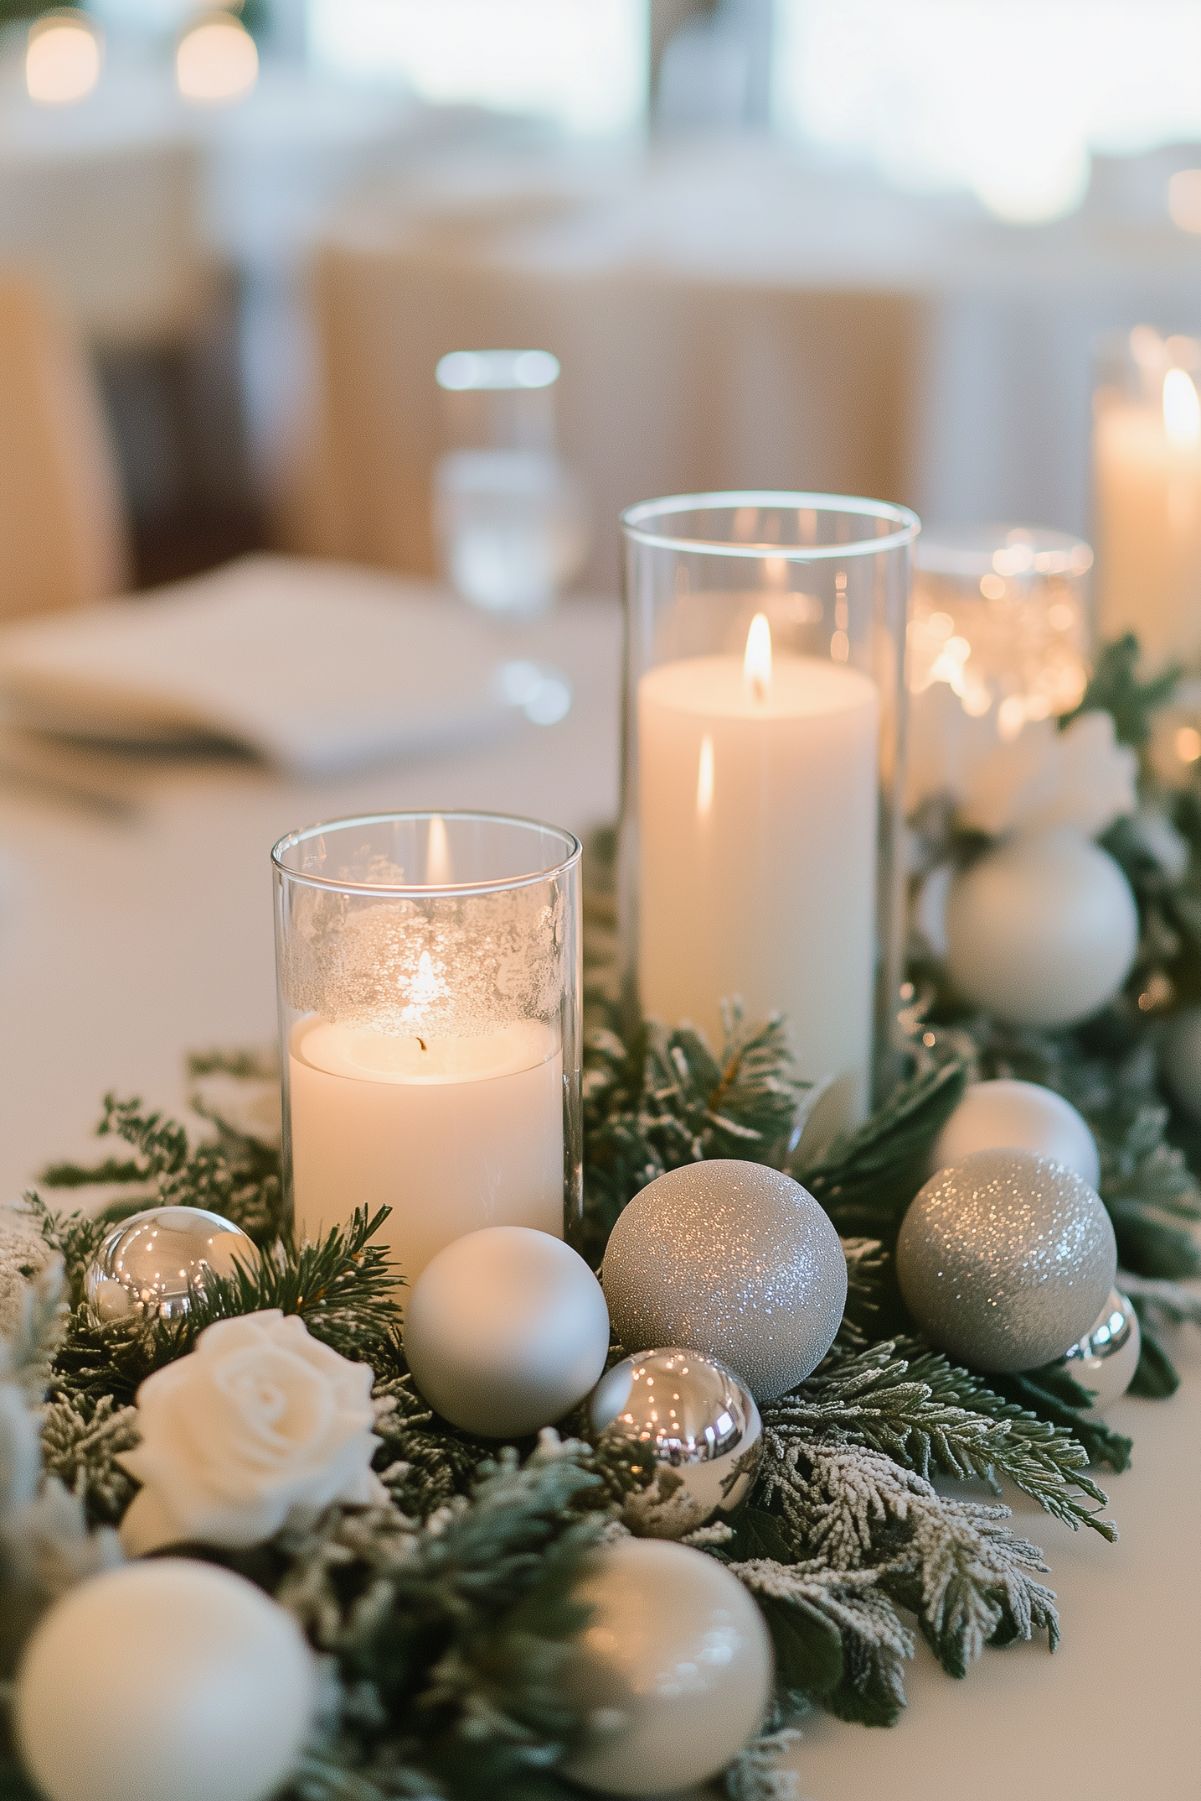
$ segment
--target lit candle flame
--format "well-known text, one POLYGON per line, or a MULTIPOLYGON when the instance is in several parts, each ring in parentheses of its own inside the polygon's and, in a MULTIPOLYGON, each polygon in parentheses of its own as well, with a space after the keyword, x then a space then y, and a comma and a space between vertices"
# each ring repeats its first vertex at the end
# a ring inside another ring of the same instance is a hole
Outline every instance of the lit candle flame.
POLYGON ((714 795, 715 778, 713 740, 707 733, 701 743, 698 765, 697 796, 697 814, 699 819, 706 819, 711 813, 714 795))
POLYGON ((257 49, 253 37, 233 13, 217 12, 204 17, 181 38, 176 51, 176 83, 181 96, 188 101, 204 104, 221 104, 239 100, 251 92, 258 78, 259 62, 257 49))
POLYGON ((408 997, 400 1016, 406 1026, 419 1032, 426 1031, 431 1008, 446 995, 448 987, 443 971, 428 951, 423 951, 419 957, 416 970, 409 984, 408 997))
POLYGON ((1163 384, 1163 416, 1165 432, 1170 444, 1176 449, 1194 449, 1201 441, 1201 397, 1193 380, 1186 370, 1174 366, 1165 373, 1163 384))
POLYGON ((81 13, 66 11, 52 14, 30 26, 25 61, 25 81, 30 100, 43 105, 66 105, 82 101, 96 88, 101 73, 102 43, 98 32, 81 13))
POLYGON ((427 884, 431 886, 445 886, 451 882, 451 862, 448 836, 443 818, 437 814, 430 820, 427 853, 427 884))
POLYGON ((754 616, 749 628, 744 659, 744 677, 752 697, 759 703, 766 702, 770 690, 772 674, 772 642, 769 622, 765 614, 759 613, 754 616))

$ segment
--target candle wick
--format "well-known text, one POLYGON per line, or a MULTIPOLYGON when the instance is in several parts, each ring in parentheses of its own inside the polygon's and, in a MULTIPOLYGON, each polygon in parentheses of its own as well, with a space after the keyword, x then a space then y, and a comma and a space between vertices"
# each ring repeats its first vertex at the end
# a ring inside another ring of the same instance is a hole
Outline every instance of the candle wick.
POLYGON ((422 1051, 427 1053, 428 1049, 428 1046, 425 1040, 419 1035, 417 1035, 417 1041, 422 1051))

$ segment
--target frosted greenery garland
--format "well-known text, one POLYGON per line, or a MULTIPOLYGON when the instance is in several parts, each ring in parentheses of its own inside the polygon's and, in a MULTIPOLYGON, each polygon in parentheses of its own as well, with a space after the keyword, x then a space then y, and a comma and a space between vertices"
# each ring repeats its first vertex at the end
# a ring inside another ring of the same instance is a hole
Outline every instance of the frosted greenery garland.
MULTIPOLYGON (((732 1016, 718 1054, 692 1032, 646 1025, 633 1043, 618 1035, 611 1008, 614 926, 606 844, 596 844, 587 906, 589 1039, 585 1066, 588 1249, 597 1258, 620 1207, 661 1169, 730 1154, 791 1167, 826 1207, 842 1236, 851 1278, 846 1320, 829 1358, 797 1391, 765 1406, 763 1473, 734 1528, 709 1528, 691 1541, 727 1563, 759 1601, 777 1649, 775 1716, 726 1777, 736 1801, 774 1801, 795 1791, 780 1758, 815 1705, 864 1723, 891 1724, 905 1704, 904 1669, 920 1632, 948 1672, 962 1676, 987 1646, 1059 1637, 1059 1621, 1041 1550, 1008 1527, 1006 1507, 955 1497, 955 1480, 1016 1485, 1060 1523, 1114 1536, 1093 1466, 1125 1467, 1130 1443, 1079 1410, 1084 1395, 1059 1370, 1003 1379, 960 1369, 910 1335, 892 1269, 892 1246, 905 1209, 924 1176, 932 1142, 971 1076, 1016 1073, 1067 1093, 1094 1127, 1127 1287, 1144 1319, 1143 1393, 1168 1394, 1176 1382, 1161 1332, 1201 1314, 1201 1301, 1182 1279, 1198 1273, 1196 1144, 1157 1089, 1157 1009, 1201 992, 1201 786, 1164 796, 1145 783, 1143 793, 1187 846, 1187 858, 1151 868, 1116 827, 1109 843, 1137 886, 1145 932, 1132 990, 1082 1033, 1011 1034, 958 1008, 936 969, 913 967, 910 1073, 878 1115, 816 1165, 793 1150, 808 1099, 789 1068, 780 1021, 751 1026, 732 1016)), ((135 1389, 145 1373, 186 1352, 207 1322, 266 1305, 301 1314, 316 1337, 372 1364, 385 1505, 331 1511, 251 1552, 220 1556, 294 1611, 326 1660, 330 1706, 289 1792, 298 1801, 400 1801, 400 1797, 558 1797, 576 1793, 555 1768, 587 1724, 564 1702, 561 1675, 581 1619, 571 1586, 596 1545, 620 1526, 624 1498, 653 1472, 590 1447, 577 1420, 522 1446, 487 1447, 444 1425, 424 1405, 405 1369, 385 1257, 365 1214, 315 1247, 281 1240, 278 1151, 255 1115, 274 1073, 256 1057, 215 1055, 193 1062, 202 1137, 131 1102, 109 1098, 99 1129, 119 1150, 94 1165, 46 1171, 49 1190, 105 1184, 117 1195, 99 1215, 54 1213, 36 1198, 0 1242, 0 1681, 8 1677, 28 1628, 54 1594, 119 1558, 114 1531, 134 1491, 116 1458, 136 1442, 135 1389), (163 1202, 211 1207, 242 1224, 261 1248, 258 1269, 217 1285, 190 1320, 132 1331, 98 1321, 82 1302, 81 1273, 108 1219, 163 1202)), ((1169 691, 1138 682, 1131 646, 1105 655, 1087 704, 1107 707, 1126 741, 1140 744, 1169 691)), ((9 1749, 0 1794, 29 1793, 9 1749)))

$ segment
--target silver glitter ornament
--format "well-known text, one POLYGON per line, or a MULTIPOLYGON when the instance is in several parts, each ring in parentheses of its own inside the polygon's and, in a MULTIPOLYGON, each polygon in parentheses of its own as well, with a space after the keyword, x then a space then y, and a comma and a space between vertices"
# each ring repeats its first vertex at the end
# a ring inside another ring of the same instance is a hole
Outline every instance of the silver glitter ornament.
POLYGON ((588 1403, 589 1424, 597 1443, 641 1446, 653 1453, 658 1473, 655 1482, 631 1496, 624 1513, 625 1524, 643 1536, 678 1538, 712 1522, 727 1519, 748 1496, 761 1453, 761 1420, 754 1398, 738 1377, 715 1358, 688 1350, 670 1347, 625 1358, 602 1377, 588 1403))
POLYGON ((841 1321, 847 1293, 847 1269, 841 1243, 831 1221, 809 1192, 787 1175, 765 1166, 740 1160, 708 1160, 664 1173, 637 1194, 619 1217, 606 1248, 602 1280, 615 1336, 628 1350, 641 1352, 665 1345, 685 1346, 720 1359, 741 1377, 759 1401, 782 1394, 809 1375, 829 1350, 841 1321))
POLYGON ((114 1225, 101 1241, 85 1273, 85 1298, 103 1320, 147 1318, 175 1319, 185 1316, 211 1275, 230 1275, 239 1256, 255 1260, 254 1244, 243 1230, 214 1212, 186 1206, 166 1206, 145 1210, 114 1225))
POLYGON ((1117 1289, 1113 1288, 1092 1327, 1059 1360, 1061 1368, 1093 1396, 1087 1411, 1098 1415, 1125 1393, 1133 1379, 1141 1351, 1141 1332, 1138 1317, 1129 1299, 1117 1289))
POLYGON ((948 1353, 980 1371, 1013 1372, 1032 1369, 1061 1355, 1064 1339, 1074 1340, 1090 1329, 1114 1281, 1117 1248, 1109 1215, 1095 1190, 1075 1172, 1030 1152, 981 1150, 940 1172, 919 1191, 905 1216, 897 1243, 896 1268, 905 1303, 924 1334, 948 1353))

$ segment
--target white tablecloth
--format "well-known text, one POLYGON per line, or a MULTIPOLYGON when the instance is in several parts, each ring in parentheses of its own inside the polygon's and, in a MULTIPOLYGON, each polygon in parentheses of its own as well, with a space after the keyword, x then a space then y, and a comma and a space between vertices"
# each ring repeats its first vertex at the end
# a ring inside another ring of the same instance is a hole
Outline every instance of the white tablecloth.
MULTIPOLYGON (((141 810, 129 824, 116 824, 0 787, 0 1069, 3 1073, 0 1193, 15 1194, 44 1160, 82 1148, 102 1092, 109 1086, 170 1107, 181 1102, 180 1059, 188 1048, 267 1041, 275 1028, 269 849, 276 835, 303 822, 359 809, 474 806, 533 813, 582 830, 616 806, 618 622, 614 609, 595 603, 567 608, 539 647, 573 674, 577 706, 560 726, 527 729, 485 754, 461 753, 319 785, 288 782, 240 762, 151 770, 129 787, 141 810)), ((1023 1503, 1019 1521, 1048 1550, 1065 1618, 1065 1642, 1054 1659, 1035 1646, 989 1653, 961 1685, 942 1675, 923 1648, 912 1670, 910 1711, 895 1731, 870 1731, 818 1717, 798 1756, 802 1793, 814 1801, 965 1801, 1088 1801, 1135 1792, 1149 1801, 1195 1801, 1201 1756, 1197 1698, 1201 1666, 1201 1359, 1195 1343, 1184 1347, 1193 1380, 1173 1404, 1120 1403, 1113 1423, 1137 1435, 1137 1467, 1111 1484, 1123 1541, 1112 1549, 1090 1534, 1071 1535, 1023 1503)))
POLYGON ((1086 530, 1090 349, 1094 335, 1148 318, 1174 330, 1198 328, 1201 246, 1168 226, 1082 216, 1053 227, 1017 229, 990 222, 963 202, 916 201, 859 178, 811 167, 776 145, 707 140, 609 155, 467 155, 399 183, 380 183, 330 225, 318 267, 315 313, 321 370, 308 486, 293 528, 297 546, 421 571, 430 566, 429 471, 439 438, 434 363, 446 349, 496 343, 547 346, 562 358, 562 448, 587 482, 597 532, 587 582, 610 586, 617 570, 615 519, 620 506, 658 493, 768 485, 876 495, 912 504, 930 521, 1012 520, 1086 530))

